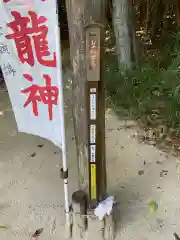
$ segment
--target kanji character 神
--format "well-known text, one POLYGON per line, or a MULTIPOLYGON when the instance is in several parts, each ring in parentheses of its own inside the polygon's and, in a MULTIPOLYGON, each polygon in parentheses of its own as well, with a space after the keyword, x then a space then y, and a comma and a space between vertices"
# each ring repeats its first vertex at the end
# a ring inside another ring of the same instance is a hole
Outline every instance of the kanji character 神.
MULTIPOLYGON (((51 86, 51 79, 49 75, 44 74, 43 77, 45 79, 46 85, 44 86, 39 86, 35 84, 33 84, 29 87, 23 90, 20 91, 25 94, 29 93, 28 99, 27 100, 24 105, 24 107, 27 107, 31 102, 32 104, 33 112, 35 116, 38 116, 38 102, 48 105, 49 120, 51 120, 52 122, 53 117, 52 108, 53 110, 53 105, 57 105, 58 103, 59 90, 58 89, 56 86, 51 86)), ((32 76, 28 74, 24 74, 23 76, 29 81, 32 82, 33 80, 32 76)))
POLYGON ((16 11, 12 11, 11 13, 15 20, 7 24, 12 30, 14 32, 5 36, 8 39, 14 39, 18 53, 19 58, 23 65, 26 61, 30 66, 34 66, 35 61, 34 59, 32 43, 34 43, 35 53, 36 53, 36 57, 39 63, 45 66, 52 67, 56 67, 56 54, 54 51, 53 55, 53 59, 51 56, 51 54, 49 51, 47 37, 48 32, 48 28, 46 25, 42 25, 48 20, 43 16, 38 17, 36 13, 33 11, 29 11, 28 13, 30 17, 21 16, 21 14, 20 13, 16 11), (52 58, 51 60, 47 59, 44 58, 46 57, 50 57, 52 58), (31 22, 31 26, 29 25, 31 22))

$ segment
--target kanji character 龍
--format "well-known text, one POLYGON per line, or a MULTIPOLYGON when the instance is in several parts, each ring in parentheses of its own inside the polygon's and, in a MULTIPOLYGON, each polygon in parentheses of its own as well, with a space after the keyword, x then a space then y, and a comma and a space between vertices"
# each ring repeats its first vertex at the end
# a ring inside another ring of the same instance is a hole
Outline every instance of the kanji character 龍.
POLYGON ((20 13, 16 11, 12 11, 11 13, 15 20, 7 24, 12 30, 14 32, 5 36, 8 39, 14 39, 18 53, 19 58, 23 65, 26 61, 30 66, 34 66, 35 61, 34 59, 32 43, 33 41, 34 45, 35 51, 38 62, 42 65, 50 67, 56 67, 56 54, 54 51, 53 55, 53 59, 49 60, 50 59, 45 59, 45 57, 50 57, 51 53, 49 51, 48 42, 47 40, 48 28, 44 23, 48 20, 43 16, 38 17, 36 13, 33 11, 29 11, 28 13, 30 17, 21 16, 21 14, 20 13), (31 22, 31 26, 29 25, 31 22))

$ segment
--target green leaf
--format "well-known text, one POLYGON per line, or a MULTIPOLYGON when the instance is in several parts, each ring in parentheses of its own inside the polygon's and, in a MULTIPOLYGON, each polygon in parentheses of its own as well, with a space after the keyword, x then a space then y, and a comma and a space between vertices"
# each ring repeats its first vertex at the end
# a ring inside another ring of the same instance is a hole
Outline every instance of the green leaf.
POLYGON ((6 226, 0 226, 0 230, 7 230, 10 229, 6 226))
POLYGON ((158 205, 156 201, 155 200, 151 200, 148 204, 148 205, 150 212, 155 213, 158 209, 158 205))

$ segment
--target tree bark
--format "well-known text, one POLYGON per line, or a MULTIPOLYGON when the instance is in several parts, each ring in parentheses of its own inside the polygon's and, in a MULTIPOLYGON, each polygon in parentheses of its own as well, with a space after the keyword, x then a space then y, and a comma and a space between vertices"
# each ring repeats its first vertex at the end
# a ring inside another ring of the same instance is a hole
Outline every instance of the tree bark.
POLYGON ((155 5, 152 12, 151 13, 151 18, 152 34, 152 42, 155 43, 157 39, 156 40, 156 36, 158 33, 159 29, 162 29, 164 24, 164 19, 163 21, 165 11, 166 9, 166 5, 163 0, 157 0, 155 3, 155 5))
POLYGON ((179 29, 180 27, 180 1, 178 0, 176 0, 176 5, 175 3, 176 9, 176 22, 179 29))
POLYGON ((86 0, 67 0, 66 3, 68 20, 68 24, 70 41, 70 55, 72 68, 73 78, 72 84, 73 100, 73 119, 75 135, 77 150, 78 177, 79 183, 80 188, 88 194, 89 175, 88 172, 88 148, 86 112, 86 75, 85 52, 85 32, 84 28, 85 22, 85 14, 86 0))
POLYGON ((131 32, 130 19, 130 15, 132 4, 131 0, 120 0, 122 1, 117 0, 113 0, 113 21, 116 38, 116 41, 119 66, 122 66, 126 68, 126 69, 130 69, 132 66, 132 55, 133 55, 131 45, 132 40, 131 37, 131 32))
POLYGON ((139 3, 139 20, 141 25, 144 25, 144 23, 146 16, 146 7, 147 1, 141 0, 137 3, 139 3))

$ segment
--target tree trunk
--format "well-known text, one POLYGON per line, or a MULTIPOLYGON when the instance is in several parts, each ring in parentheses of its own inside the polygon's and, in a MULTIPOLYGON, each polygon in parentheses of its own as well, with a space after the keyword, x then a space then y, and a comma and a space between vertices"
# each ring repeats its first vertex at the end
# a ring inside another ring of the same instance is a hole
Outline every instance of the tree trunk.
POLYGON ((144 23, 146 16, 146 6, 147 2, 143 0, 140 0, 139 3, 139 21, 141 25, 144 25, 144 23))
POLYGON ((88 172, 88 147, 87 128, 86 105, 86 74, 85 51, 85 32, 84 28, 85 22, 85 14, 86 0, 67 0, 66 3, 68 20, 68 24, 70 41, 70 55, 72 67, 73 77, 72 85, 73 97, 73 119, 75 135, 77 150, 78 175, 79 183, 81 190, 83 190, 88 194, 89 175, 88 172))
POLYGON ((147 0, 146 3, 146 14, 145 27, 145 33, 147 34, 148 33, 149 25, 149 19, 150 5, 149 0, 147 0))
POLYGON ((131 0, 113 0, 113 20, 115 33, 116 37, 116 41, 119 66, 122 66, 126 68, 126 69, 130 69, 132 66, 132 56, 133 54, 131 46, 132 46, 132 42, 131 35, 132 37, 130 22, 130 13, 133 12, 129 9, 133 6, 131 0))
POLYGON ((158 0, 158 2, 157 0, 154 8, 152 12, 151 13, 151 18, 152 34, 152 42, 155 43, 157 39, 156 40, 156 36, 158 33, 159 29, 162 29, 163 28, 164 18, 163 20, 164 16, 164 13, 166 8, 166 4, 162 0, 158 0))
POLYGON ((176 8, 176 22, 179 29, 180 27, 180 1, 178 0, 176 0, 176 6, 175 4, 176 8))
MULTIPOLYGON (((88 144, 88 136, 87 101, 87 86, 86 63, 86 48, 85 27, 87 24, 94 23, 102 23, 104 16, 104 0, 75 0, 66 0, 70 44, 70 55, 72 67, 73 77, 72 85, 73 99, 73 118, 75 135, 77 150, 78 175, 79 181, 79 186, 89 197, 89 167, 88 144)), ((105 189, 106 180, 105 165, 105 149, 101 146, 99 146, 102 161, 100 162, 102 174, 101 172, 100 187, 101 187, 100 196, 104 195, 105 189)), ((104 111, 103 107, 104 91, 102 80, 101 82, 100 80, 98 88, 100 88, 99 94, 100 98, 99 105, 101 105, 99 113, 97 113, 101 115, 101 120, 99 124, 102 129, 105 125, 104 120, 104 111)), ((104 137, 103 139, 104 129, 99 130, 99 132, 102 137, 101 143, 104 143, 104 137)))
POLYGON ((104 0, 105 10, 106 19, 105 17, 106 25, 112 26, 112 15, 113 11, 112 0, 104 0))
POLYGON ((130 2, 131 6, 130 4, 129 15, 129 24, 130 22, 129 27, 131 43, 131 56, 132 64, 133 62, 136 67, 140 66, 139 65, 139 51, 137 41, 138 40, 136 36, 135 22, 136 20, 135 5, 136 4, 132 5, 132 2, 130 2))

